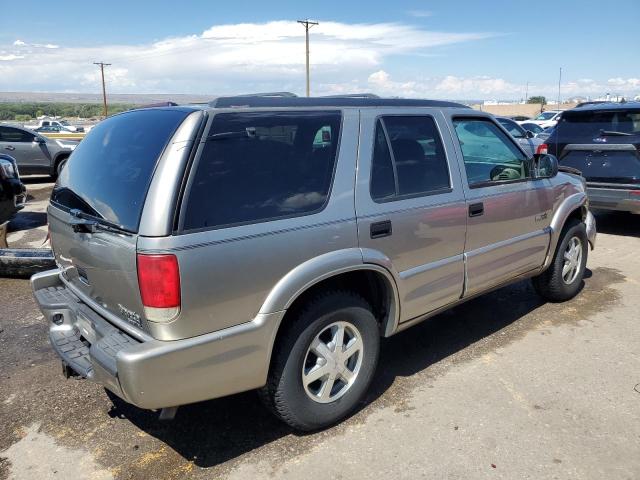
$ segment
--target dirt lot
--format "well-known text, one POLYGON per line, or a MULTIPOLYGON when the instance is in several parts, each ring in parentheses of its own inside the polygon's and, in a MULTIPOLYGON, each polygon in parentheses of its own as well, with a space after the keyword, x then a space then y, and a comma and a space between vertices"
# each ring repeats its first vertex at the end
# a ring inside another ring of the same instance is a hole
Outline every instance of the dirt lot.
POLYGON ((174 423, 159 423, 156 413, 140 410, 108 396, 103 389, 86 381, 65 380, 47 339, 46 326, 32 299, 28 281, 0 279, 0 479, 298 478, 571 479, 639 479, 640 471, 640 217, 620 214, 598 215, 599 235, 597 249, 590 255, 584 289, 577 298, 566 304, 543 304, 525 281, 472 301, 385 341, 378 373, 365 404, 352 418, 325 432, 303 435, 293 432, 266 413, 252 392, 181 408, 174 423))

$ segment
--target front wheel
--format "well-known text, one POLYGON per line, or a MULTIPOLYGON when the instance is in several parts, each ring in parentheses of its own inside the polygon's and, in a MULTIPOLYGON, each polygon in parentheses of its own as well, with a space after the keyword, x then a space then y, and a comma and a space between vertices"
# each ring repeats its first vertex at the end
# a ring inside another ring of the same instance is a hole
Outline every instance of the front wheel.
POLYGON ((280 419, 296 429, 308 431, 330 426, 348 415, 362 399, 372 379, 377 363, 379 353, 380 333, 378 322, 372 313, 370 305, 361 297, 353 293, 336 291, 323 294, 311 301, 287 328, 276 346, 267 384, 260 392, 263 401, 280 419))
POLYGON ((546 299, 553 302, 561 302, 571 299, 579 292, 586 267, 588 252, 588 242, 585 223, 573 220, 563 228, 562 236, 558 244, 551 264, 546 271, 532 279, 535 290, 546 299))

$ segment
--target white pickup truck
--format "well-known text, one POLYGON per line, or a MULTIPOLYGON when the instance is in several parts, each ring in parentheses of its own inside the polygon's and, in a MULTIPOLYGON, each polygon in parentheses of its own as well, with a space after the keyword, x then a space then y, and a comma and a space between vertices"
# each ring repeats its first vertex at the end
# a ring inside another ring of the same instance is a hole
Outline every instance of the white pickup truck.
POLYGON ((85 132, 84 127, 80 127, 74 126, 70 124, 65 120, 43 119, 34 124, 25 125, 25 127, 39 132, 41 128, 43 132, 44 131, 57 132, 63 133, 67 132, 74 133, 78 133, 85 132))

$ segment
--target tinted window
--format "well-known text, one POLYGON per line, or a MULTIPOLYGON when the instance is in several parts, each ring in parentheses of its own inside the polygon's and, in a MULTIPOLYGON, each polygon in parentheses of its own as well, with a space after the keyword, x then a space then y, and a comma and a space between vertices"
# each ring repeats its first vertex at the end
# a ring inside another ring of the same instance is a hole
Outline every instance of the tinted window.
POLYGON ((69 208, 79 208, 91 214, 98 215, 131 231, 137 230, 146 194, 157 160, 168 141, 179 125, 189 113, 184 111, 155 109, 134 111, 110 117, 96 125, 78 145, 63 170, 52 195, 52 201, 69 208))
POLYGON ((463 154, 469 185, 478 185, 489 182, 511 181, 524 179, 530 177, 530 163, 526 156, 503 131, 498 128, 492 121, 484 119, 454 119, 455 130, 459 140, 463 154))
POLYGON ((394 167, 384 129, 380 120, 376 124, 374 151, 373 151, 370 190, 372 198, 379 201, 393 198, 396 194, 396 187, 394 167))
POLYGON ((8 127, 0 127, 0 141, 5 142, 32 142, 34 139, 34 135, 22 130, 14 128, 8 127))
POLYGON ((569 136, 573 138, 582 138, 591 141, 594 137, 598 137, 602 132, 611 134, 611 132, 617 132, 623 135, 628 134, 635 135, 640 134, 640 108, 639 110, 591 111, 571 111, 564 114, 559 124, 558 131, 564 136, 569 136))
POLYGON ((525 138, 525 131, 515 122, 508 119, 502 118, 497 118, 498 122, 515 138, 525 138))
POLYGON ((533 132, 531 133, 537 134, 545 130, 541 127, 535 124, 531 123, 524 123, 520 126, 526 130, 533 132))
POLYGON ((371 188, 372 199, 379 201, 386 200, 396 197, 405 197, 431 193, 448 189, 450 185, 448 168, 443 146, 433 118, 425 116, 387 116, 377 123, 372 163, 371 188))
POLYGON ((223 113, 215 116, 201 157, 197 165, 187 201, 184 220, 184 229, 201 229, 308 214, 322 209, 328 197, 337 153, 341 116, 339 112, 307 112, 285 113, 270 112, 266 113, 223 113))
POLYGON ((556 112, 543 112, 536 117, 535 120, 550 120, 558 113, 556 112))

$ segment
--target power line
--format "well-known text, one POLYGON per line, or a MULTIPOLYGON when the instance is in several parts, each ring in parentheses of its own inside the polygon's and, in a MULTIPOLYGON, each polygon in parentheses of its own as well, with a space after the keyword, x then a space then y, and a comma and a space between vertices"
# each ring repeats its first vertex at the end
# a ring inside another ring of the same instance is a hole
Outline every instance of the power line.
POLYGON ((102 84, 103 97, 104 115, 105 119, 108 115, 108 112, 106 94, 105 80, 104 73, 104 67, 106 66, 110 66, 111 64, 110 63, 98 62, 94 62, 95 65, 99 65, 101 70, 102 84))
POLYGON ((310 95, 310 73, 309 50, 309 30, 314 26, 320 24, 317 22, 313 22, 308 19, 304 20, 299 20, 296 22, 301 24, 305 27, 306 49, 306 96, 309 97, 310 95))

